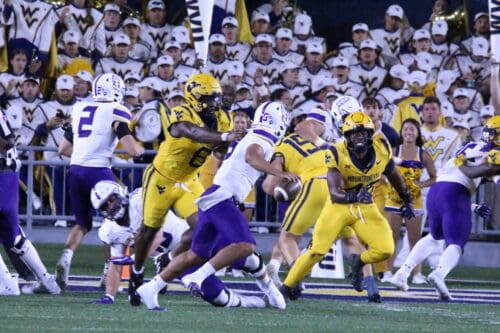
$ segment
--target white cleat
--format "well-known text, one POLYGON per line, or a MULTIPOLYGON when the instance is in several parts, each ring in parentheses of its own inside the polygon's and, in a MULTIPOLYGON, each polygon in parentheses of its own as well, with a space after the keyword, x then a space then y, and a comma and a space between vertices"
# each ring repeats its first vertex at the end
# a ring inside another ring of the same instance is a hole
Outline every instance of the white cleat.
POLYGON ((240 301, 240 306, 246 308, 265 308, 266 306, 266 302, 261 297, 253 296, 249 296, 238 294, 237 295, 240 301))
POLYGON ((193 278, 193 274, 189 274, 181 278, 181 280, 185 288, 189 289, 191 294, 196 297, 201 297, 203 296, 202 285, 203 281, 194 280, 193 278))
POLYGON ((52 275, 47 278, 45 282, 36 281, 36 282, 30 285, 26 285, 22 287, 22 293, 25 294, 49 294, 56 295, 60 294, 61 290, 59 286, 57 284, 54 277, 52 275))
POLYGON ((379 280, 383 283, 390 283, 391 278, 392 280, 393 275, 391 271, 387 271, 383 273, 383 277, 379 280))
POLYGON ((136 291, 136 292, 140 297, 143 304, 145 304, 148 309, 154 311, 163 311, 167 310, 165 308, 160 306, 158 302, 158 294, 155 290, 154 286, 152 282, 148 282, 139 287, 136 291))
POLYGON ((397 273, 392 276, 392 277, 388 282, 397 288, 405 292, 409 290, 409 287, 407 283, 407 279, 406 279, 400 274, 397 273))
POLYGON ((419 274, 414 275, 412 279, 412 284, 420 285, 427 284, 428 284, 428 282, 426 278, 422 273, 417 273, 419 274))
POLYGON ((266 271, 269 276, 276 287, 279 288, 282 286, 282 283, 279 276, 278 271, 274 266, 268 265, 266 267, 266 271))
POLYGON ((427 279, 431 285, 433 285, 437 292, 440 298, 445 301, 449 301, 453 300, 445 283, 444 278, 443 278, 437 275, 435 271, 433 271, 428 275, 427 279))
POLYGON ((267 296, 269 303, 270 306, 279 309, 286 309, 286 302, 282 294, 279 290, 274 284, 275 283, 270 283, 269 287, 266 293, 264 294, 267 296))
POLYGON ((67 287, 68 283, 69 270, 70 268, 69 263, 60 259, 57 264, 56 267, 56 279, 55 277, 56 282, 60 288, 62 290, 63 290, 67 287))
POLYGON ((20 295, 20 291, 17 279, 18 278, 14 276, 10 276, 0 280, 0 295, 3 296, 18 296, 20 295))

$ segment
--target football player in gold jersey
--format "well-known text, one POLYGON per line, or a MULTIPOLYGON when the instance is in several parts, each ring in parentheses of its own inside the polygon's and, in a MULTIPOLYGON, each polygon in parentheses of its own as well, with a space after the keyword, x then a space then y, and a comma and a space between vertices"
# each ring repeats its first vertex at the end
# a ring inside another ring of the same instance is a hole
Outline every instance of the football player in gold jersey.
POLYGON ((386 259, 394 253, 394 247, 391 230, 385 218, 379 211, 372 198, 372 187, 380 178, 382 174, 386 175, 390 182, 403 200, 402 215, 409 219, 414 216, 411 199, 400 174, 394 166, 391 149, 385 139, 373 140, 374 125, 369 116, 361 112, 354 112, 346 117, 342 129, 345 140, 330 147, 325 154, 325 161, 328 168, 327 178, 331 201, 326 202, 315 225, 311 244, 306 252, 297 259, 280 290, 287 299, 293 295, 294 289, 312 268, 315 263, 321 260, 345 226, 352 226, 360 240, 370 247, 361 254, 351 254, 352 285, 356 286, 362 285, 363 275, 362 269, 365 264, 377 262, 386 259))
MULTIPOLYGON (((162 128, 165 139, 161 144, 157 154, 153 161, 145 170, 143 178, 143 224, 135 240, 135 259, 129 284, 129 300, 132 305, 140 305, 140 299, 134 291, 142 284, 144 264, 149 248, 169 209, 173 209, 179 217, 186 219, 192 228, 197 222, 197 208, 193 201, 202 194, 203 188, 196 178, 198 170, 213 151, 217 152, 219 147, 227 147, 227 143, 241 139, 243 132, 231 132, 232 122, 229 114, 220 108, 222 91, 219 82, 209 74, 195 74, 187 81, 184 90, 186 103, 168 110, 162 109, 160 113, 162 128)), ((177 253, 189 247, 189 234, 185 234, 184 242, 187 246, 177 251, 177 253)))

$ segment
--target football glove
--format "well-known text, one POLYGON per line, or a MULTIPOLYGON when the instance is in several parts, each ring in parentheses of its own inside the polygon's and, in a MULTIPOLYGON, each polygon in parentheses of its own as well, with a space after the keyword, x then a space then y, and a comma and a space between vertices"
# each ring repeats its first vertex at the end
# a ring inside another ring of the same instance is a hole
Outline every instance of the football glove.
POLYGON ((21 168, 21 162, 18 157, 17 148, 13 145, 10 144, 6 146, 6 150, 5 157, 6 155, 5 161, 5 165, 10 168, 14 171, 18 173, 21 168))
POLYGON ((484 219, 488 219, 490 216, 492 212, 491 208, 486 205, 488 204, 484 203, 480 205, 474 204, 473 207, 474 207, 473 211, 482 218, 484 219))
POLYGON ((405 219, 410 219, 414 217, 415 217, 415 215, 411 202, 406 202, 401 206, 400 211, 401 217, 405 219))
POLYGON ((369 204, 373 202, 372 195, 369 191, 369 188, 363 188, 358 192, 357 197, 357 201, 360 203, 365 204, 369 204))

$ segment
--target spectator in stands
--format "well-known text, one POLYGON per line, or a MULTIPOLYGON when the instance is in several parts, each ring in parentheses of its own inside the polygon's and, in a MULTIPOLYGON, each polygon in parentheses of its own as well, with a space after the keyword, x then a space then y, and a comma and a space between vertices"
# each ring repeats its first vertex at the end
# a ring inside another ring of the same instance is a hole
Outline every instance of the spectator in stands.
POLYGON ((422 107, 425 98, 423 92, 425 86, 427 82, 425 73, 417 70, 410 73, 408 81, 408 88, 410 92, 410 95, 399 102, 393 118, 391 126, 397 131, 401 130, 402 123, 408 118, 412 118, 420 122, 422 107))
POLYGON ((137 86, 137 84, 141 82, 143 77, 142 76, 142 75, 136 72, 129 72, 125 74, 124 81, 126 87, 133 87, 137 86))
POLYGON ((123 30, 124 34, 130 38, 131 43, 130 48, 128 54, 131 59, 145 63, 149 63, 151 56, 151 45, 147 44, 147 42, 141 39, 140 35, 141 29, 141 23, 138 18, 132 17, 127 17, 123 22, 123 30))
POLYGON ((129 51, 131 43, 130 38, 126 35, 122 33, 117 33, 113 38, 111 50, 111 56, 100 59, 95 66, 96 75, 104 73, 113 73, 118 75, 123 78, 129 72, 136 72, 143 76, 145 64, 139 61, 131 59, 129 56, 129 51))
POLYGON ((75 84, 74 88, 75 98, 79 101, 93 101, 92 92, 92 84, 93 78, 92 74, 87 71, 82 70, 78 72, 74 75, 75 84))
POLYGON ((288 89, 278 88, 271 93, 270 100, 273 101, 280 101, 290 113, 293 109, 293 99, 288 89))
POLYGON ((184 26, 177 26, 172 29, 171 40, 179 43, 181 47, 181 64, 192 67, 197 67, 200 65, 197 61, 196 52, 191 45, 190 34, 189 30, 184 26))
POLYGON ((98 25, 89 39, 89 49, 92 55, 94 61, 96 61, 100 58, 106 55, 106 52, 108 48, 112 43, 114 39, 114 35, 121 32, 121 11, 119 6, 114 3, 108 3, 104 6, 103 13, 104 13, 102 21, 98 25))
MULTIPOLYGON (((358 52, 360 44, 363 40, 369 39, 369 26, 365 23, 355 23, 352 28, 352 43, 348 42, 340 43, 338 50, 338 55, 348 59, 349 65, 353 65, 359 63, 358 56, 358 52)), ((332 66, 331 62, 327 61, 327 63, 331 68, 332 66)), ((328 60, 333 59, 332 57, 328 60)))
POLYGON ((185 102, 185 98, 183 93, 181 90, 177 89, 172 89, 174 90, 171 90, 168 96, 168 99, 166 103, 167 107, 170 109, 180 105, 185 102))
POLYGON ((124 89, 124 98, 123 103, 128 109, 132 111, 136 109, 136 108, 139 104, 139 92, 138 88, 134 87, 128 87, 124 89))
POLYGON ((252 48, 250 44, 245 42, 241 42, 238 40, 239 30, 239 23, 237 19, 233 16, 228 16, 223 19, 222 24, 222 34, 224 35, 226 43, 226 57, 230 60, 235 60, 244 63, 250 55, 252 48))
POLYGON ((388 78, 389 83, 384 85, 377 93, 374 97, 381 103, 381 107, 383 111, 382 117, 382 121, 387 124, 390 124, 396 110, 398 102, 409 96, 410 92, 404 87, 409 77, 409 71, 407 67, 400 64, 396 64, 391 67, 388 78))
POLYGON ((209 39, 209 47, 208 58, 205 65, 202 70, 203 73, 209 73, 215 77, 220 82, 228 81, 228 68, 232 65, 233 61, 228 59, 226 56, 226 40, 223 34, 212 34, 209 39))
POLYGON ((350 71, 349 62, 347 58, 342 56, 337 56, 339 57, 332 58, 331 66, 330 71, 331 69, 332 77, 336 80, 335 87, 335 92, 340 95, 346 95, 354 97, 358 100, 362 100, 364 96, 364 87, 358 83, 350 80, 350 71))
POLYGON ((87 67, 91 69, 91 59, 81 54, 79 46, 82 39, 82 37, 77 30, 68 30, 63 34, 62 39, 63 49, 58 50, 58 62, 57 60, 58 70, 60 73, 64 72, 74 63, 80 62, 84 62, 87 67))
POLYGON ((472 141, 471 132, 470 126, 469 126, 468 122, 464 121, 457 121, 455 120, 452 125, 452 128, 458 132, 460 137, 461 145, 464 146, 468 143, 472 141))
POLYGON ((252 15, 251 24, 251 29, 252 33, 255 37, 261 34, 265 34, 269 32, 270 28, 270 19, 268 14, 263 12, 258 11, 254 11, 252 15))
POLYGON ((309 86, 302 84, 299 75, 300 66, 292 62, 287 61, 281 66, 280 73, 280 78, 278 82, 270 86, 271 94, 275 90, 280 88, 288 90, 293 98, 292 103, 292 107, 302 102, 305 98, 304 93, 309 90, 309 86))
POLYGON ((479 12, 474 15, 473 25, 472 27, 473 29, 472 36, 465 39, 460 43, 460 47, 464 53, 472 53, 473 48, 472 43, 474 37, 482 37, 486 39, 486 40, 490 40, 490 33, 489 14, 486 12, 479 12))
POLYGON ((324 57, 324 53, 323 48, 320 44, 316 43, 311 43, 306 46, 305 60, 300 70, 299 74, 300 82, 304 84, 306 83, 310 86, 313 77, 318 76, 329 76, 330 73, 327 67, 323 61, 324 57))
POLYGON ((385 79, 387 72, 388 71, 376 64, 379 56, 377 45, 372 39, 367 39, 361 42, 359 52, 359 63, 355 65, 351 66, 350 79, 362 85, 364 88, 366 96, 374 96, 380 88, 385 79))
POLYGON ((276 45, 274 49, 273 57, 283 62, 288 61, 300 66, 303 63, 304 57, 303 55, 297 52, 291 50, 291 47, 293 39, 293 34, 291 29, 285 28, 279 28, 276 32, 275 37, 275 41, 276 45))
POLYGON ((467 90, 463 88, 459 88, 454 90, 452 103, 454 108, 454 127, 456 122, 460 123, 463 125, 462 127, 470 131, 475 129, 481 126, 480 116, 479 112, 471 109, 471 100, 467 90), (464 125, 467 124, 467 126, 464 125))
POLYGON ((471 135, 473 139, 473 141, 480 141, 482 138, 482 134, 484 127, 489 119, 494 116, 495 116, 495 111, 492 105, 486 105, 481 108, 480 112, 480 116, 481 126, 476 127, 471 133, 471 135))
POLYGON ((244 81, 252 85, 255 84, 261 85, 262 84, 272 84, 278 80, 279 72, 283 62, 273 58, 273 50, 272 48, 274 44, 272 36, 268 34, 260 34, 255 39, 255 59, 246 64, 244 81), (256 82, 256 77, 258 77, 261 76, 267 82, 259 83, 256 82))
POLYGON ((299 14, 295 16, 293 32, 295 37, 291 46, 291 50, 295 51, 301 54, 305 53, 308 45, 313 43, 320 45, 323 49, 323 54, 326 50, 326 43, 324 37, 315 36, 313 31, 312 24, 312 20, 310 16, 306 14, 299 14))
POLYGON ((9 72, 4 73, 0 73, 0 106, 5 106, 8 99, 16 98, 19 97, 19 92, 20 86, 25 77, 26 73, 26 68, 28 60, 28 55, 25 49, 16 49, 11 52, 11 55, 9 61, 9 72))
POLYGON ((178 82, 174 74, 174 62, 171 56, 167 55, 163 55, 156 59, 156 69, 157 75, 154 77, 157 78, 157 84, 158 84, 163 98, 167 98, 169 92, 177 87, 178 82))
MULTIPOLYGON (((182 64, 182 48, 179 42, 175 41, 168 41, 165 45, 163 50, 162 55, 167 55, 171 56, 174 62, 174 72, 176 77, 180 77, 181 75, 185 75, 189 77, 195 73, 195 68, 193 67, 182 64)), ((154 73, 154 66, 152 66, 152 70, 154 73)))
POLYGON ((440 55, 444 57, 442 65, 445 66, 451 57, 455 55, 459 50, 459 46, 454 43, 449 41, 447 37, 448 29, 448 23, 444 20, 439 20, 432 23, 431 32, 432 43, 431 44, 431 53, 440 55))
POLYGON ((237 61, 233 61, 229 67, 227 73, 230 81, 236 86, 240 84, 244 83, 243 80, 245 69, 245 65, 244 67, 243 63, 237 61))
POLYGON ((480 36, 472 38, 472 51, 468 54, 458 54, 452 59, 456 60, 453 63, 452 68, 464 83, 467 88, 471 88, 479 90, 483 96, 489 96, 489 87, 490 63, 488 59, 489 51, 489 41, 483 37, 480 36))
POLYGON ((381 47, 381 53, 384 63, 391 65, 397 63, 397 57, 400 53, 401 47, 406 42, 402 39, 403 33, 402 31, 403 27, 404 11, 402 7, 396 4, 395 4, 388 7, 385 13, 384 20, 384 27, 382 28, 372 30, 370 34, 377 45, 381 47))
MULTIPOLYGON (((411 48, 414 52, 397 55, 399 62, 412 70, 418 69, 423 70, 428 68, 422 68, 418 62, 419 58, 419 54, 424 53, 429 53, 431 50, 431 36, 428 30, 424 29, 419 29, 414 32, 411 42, 411 48)), ((437 54, 432 54, 430 57, 431 61, 428 65, 431 69, 435 69, 436 71, 441 67, 443 63, 444 57, 437 54)))
POLYGON ((295 107, 292 112, 291 118, 294 118, 302 114, 307 114, 310 110, 318 108, 326 111, 330 111, 326 106, 327 101, 326 97, 328 93, 334 91, 335 80, 329 76, 317 76, 313 78, 310 90, 310 97, 295 107))
POLYGON ((165 4, 163 0, 150 0, 147 5, 146 18, 146 22, 142 24, 141 31, 141 39, 151 46, 151 57, 154 58, 158 56, 161 50, 165 49, 165 45, 171 38, 171 34, 174 27, 166 22, 167 14, 165 4))

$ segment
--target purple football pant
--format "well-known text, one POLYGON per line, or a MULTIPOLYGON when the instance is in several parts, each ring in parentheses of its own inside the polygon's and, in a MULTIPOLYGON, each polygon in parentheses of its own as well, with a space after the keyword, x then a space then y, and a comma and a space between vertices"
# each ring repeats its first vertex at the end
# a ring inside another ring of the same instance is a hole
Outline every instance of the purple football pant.
POLYGON ((92 229, 92 213, 93 209, 90 197, 91 190, 97 182, 104 180, 114 181, 115 178, 113 173, 110 168, 102 167, 85 167, 71 164, 68 175, 68 181, 72 206, 73 211, 76 219, 76 223, 89 231, 92 229))
POLYGON ((15 238, 21 234, 18 217, 19 176, 16 172, 6 171, 0 171, 0 240, 7 248, 11 248, 14 246, 15 238))
POLYGON ((431 187, 428 194, 426 203, 427 207, 430 230, 432 237, 437 240, 444 239, 446 246, 453 244, 461 247, 462 251, 471 234, 472 220, 470 192, 466 187, 460 184, 452 182, 438 182, 431 187))
MULTIPOLYGON (((191 250, 199 256, 203 258, 209 258, 213 256, 215 247, 221 239, 227 241, 227 244, 246 242, 255 244, 255 240, 251 234, 247 220, 239 209, 235 204, 232 198, 220 202, 206 211, 198 210, 198 221, 195 227, 191 246, 191 250)), ((213 192, 218 186, 214 185, 205 192, 207 194, 213 192)))

